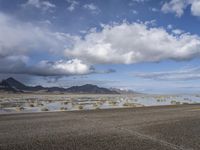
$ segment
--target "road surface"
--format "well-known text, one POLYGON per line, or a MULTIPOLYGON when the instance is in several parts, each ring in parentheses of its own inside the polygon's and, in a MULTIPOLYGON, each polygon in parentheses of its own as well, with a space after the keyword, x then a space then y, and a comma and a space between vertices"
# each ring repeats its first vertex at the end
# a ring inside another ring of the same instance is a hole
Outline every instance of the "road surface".
POLYGON ((23 114, 4 114, 0 115, 0 149, 3 150, 77 150, 200 150, 200 105, 181 105, 179 106, 170 106, 150 107, 123 109, 102 110, 88 111, 66 112, 31 113, 23 114))

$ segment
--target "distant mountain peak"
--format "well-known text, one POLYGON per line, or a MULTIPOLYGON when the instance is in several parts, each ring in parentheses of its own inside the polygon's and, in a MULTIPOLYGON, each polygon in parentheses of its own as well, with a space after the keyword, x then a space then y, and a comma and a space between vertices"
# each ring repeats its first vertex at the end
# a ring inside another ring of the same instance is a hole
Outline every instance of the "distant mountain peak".
POLYGON ((10 81, 16 81, 19 82, 17 80, 12 77, 10 77, 5 80, 10 81))
POLYGON ((16 82, 22 84, 21 82, 17 80, 12 77, 8 77, 10 78, 4 79, 4 81, 11 82, 16 82))
POLYGON ((11 77, 7 78, 8 79, 1 81, 4 82, 5 82, 10 86, 14 88, 22 90, 23 89, 27 88, 24 84, 11 77))
POLYGON ((24 85, 18 81, 11 77, 9 78, 8 78, 4 80, 3 79, 0 83, 0 90, 8 91, 17 92, 22 91, 19 89, 24 88, 25 88, 25 85, 24 85))

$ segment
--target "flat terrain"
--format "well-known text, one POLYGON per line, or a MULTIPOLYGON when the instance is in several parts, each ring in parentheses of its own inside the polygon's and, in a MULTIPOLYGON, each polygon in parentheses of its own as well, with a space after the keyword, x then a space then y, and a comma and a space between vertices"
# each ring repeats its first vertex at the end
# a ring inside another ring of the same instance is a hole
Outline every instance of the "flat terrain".
POLYGON ((86 110, 105 109, 138 107, 149 106, 177 105, 184 104, 196 104, 200 103, 200 94, 189 94, 171 95, 137 94, 60 94, 48 93, 50 94, 40 93, 36 94, 32 93, 15 94, 11 93, 0 93, 0 114, 4 113, 18 113, 18 112, 22 113, 29 112, 60 111, 67 110, 67 111, 86 110))
POLYGON ((88 111, 60 112, 9 114, 0 115, 0 149, 2 150, 6 149, 11 150, 17 149, 22 150, 26 149, 29 150, 59 150, 114 150, 193 150, 200 150, 200 105, 194 105, 167 106, 147 107, 124 109, 98 110, 88 111))

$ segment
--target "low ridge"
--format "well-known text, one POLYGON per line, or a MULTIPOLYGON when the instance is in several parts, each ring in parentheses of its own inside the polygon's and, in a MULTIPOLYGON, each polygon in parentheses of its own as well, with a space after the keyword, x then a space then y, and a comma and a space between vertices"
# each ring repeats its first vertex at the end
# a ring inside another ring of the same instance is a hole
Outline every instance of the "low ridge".
POLYGON ((84 94, 82 93, 89 94, 119 94, 118 92, 110 90, 110 89, 99 87, 97 85, 87 84, 80 86, 73 86, 69 88, 55 87, 45 87, 38 85, 40 86, 27 86, 22 83, 11 77, 5 80, 2 80, 0 83, 0 89, 1 91, 14 92, 35 92, 39 91, 48 92, 56 92, 77 93, 84 94))

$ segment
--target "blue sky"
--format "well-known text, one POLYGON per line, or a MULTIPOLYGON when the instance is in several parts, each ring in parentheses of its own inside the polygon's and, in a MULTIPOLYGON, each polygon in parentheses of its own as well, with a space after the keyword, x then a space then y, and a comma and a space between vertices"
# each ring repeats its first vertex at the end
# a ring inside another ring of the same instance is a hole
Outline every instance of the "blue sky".
POLYGON ((163 1, 145 0, 72 0, 0 0, 0 63, 2 64, 0 68, 0 75, 1 79, 12 76, 28 84, 33 85, 41 84, 45 86, 62 86, 66 87, 74 85, 80 85, 88 83, 95 84, 106 87, 112 87, 126 89, 130 89, 141 92, 152 93, 195 93, 200 91, 200 65, 200 32, 199 28, 200 20, 200 0, 167 0, 163 1))

